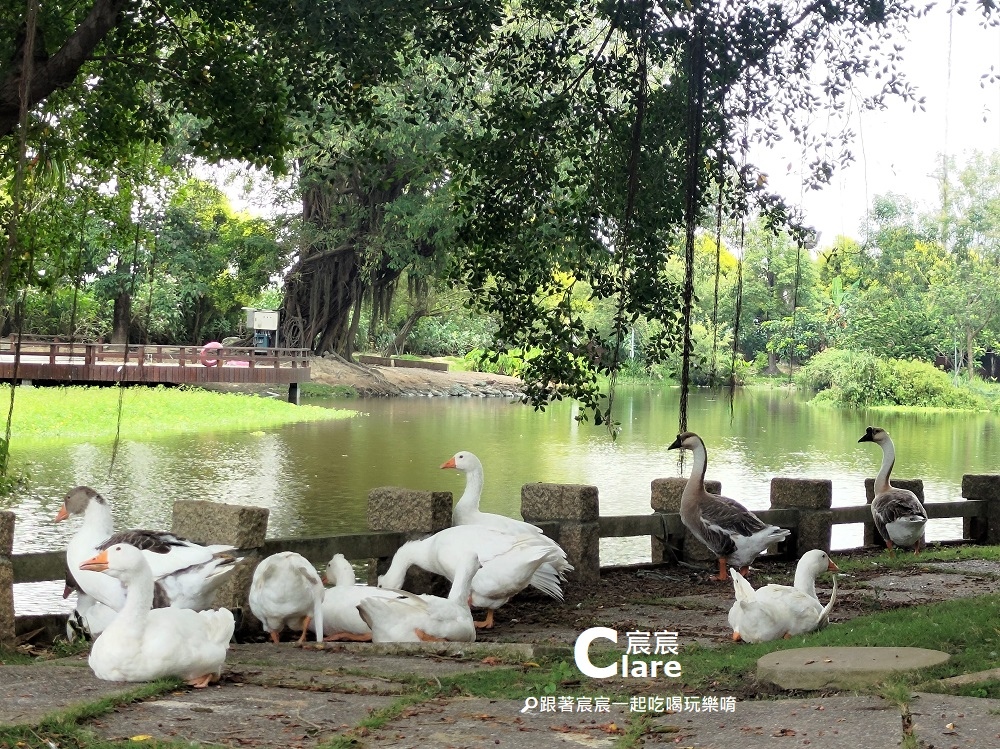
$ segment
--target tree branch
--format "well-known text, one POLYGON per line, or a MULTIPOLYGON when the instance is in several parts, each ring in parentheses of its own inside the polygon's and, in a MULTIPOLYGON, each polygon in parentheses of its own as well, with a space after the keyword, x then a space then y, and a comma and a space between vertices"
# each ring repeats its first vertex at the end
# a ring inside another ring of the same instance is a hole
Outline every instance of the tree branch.
MULTIPOLYGON (((47 60, 37 62, 32 73, 31 86, 28 95, 28 106, 32 108, 57 89, 70 85, 77 77, 80 69, 89 59, 94 50, 118 23, 122 10, 131 0, 94 0, 94 5, 86 18, 68 38, 60 49, 47 60)), ((17 64, 0 84, 0 137, 10 134, 17 125, 20 102, 19 91, 23 69, 17 64)))

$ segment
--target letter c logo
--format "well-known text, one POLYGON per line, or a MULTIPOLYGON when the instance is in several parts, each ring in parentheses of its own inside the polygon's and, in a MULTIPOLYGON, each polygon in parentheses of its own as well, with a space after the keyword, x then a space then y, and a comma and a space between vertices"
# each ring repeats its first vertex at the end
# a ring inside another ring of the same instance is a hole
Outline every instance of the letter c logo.
POLYGON ((577 668, 586 676, 597 679, 609 678, 617 674, 617 661, 605 667, 597 667, 592 664, 589 655, 589 648, 594 639, 607 639, 617 644, 618 634, 616 630, 606 627, 594 627, 586 630, 578 637, 574 649, 574 657, 577 668))

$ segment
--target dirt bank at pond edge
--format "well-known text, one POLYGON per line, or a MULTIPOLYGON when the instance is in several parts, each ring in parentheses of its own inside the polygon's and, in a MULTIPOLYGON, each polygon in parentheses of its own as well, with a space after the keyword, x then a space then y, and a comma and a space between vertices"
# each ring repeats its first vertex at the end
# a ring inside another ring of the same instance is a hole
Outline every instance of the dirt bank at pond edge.
POLYGON ((345 386, 353 388, 363 397, 418 396, 514 397, 521 392, 521 381, 515 377, 477 372, 451 371, 441 371, 411 367, 391 367, 371 366, 348 362, 339 358, 317 357, 311 362, 311 378, 313 383, 331 386, 345 386))

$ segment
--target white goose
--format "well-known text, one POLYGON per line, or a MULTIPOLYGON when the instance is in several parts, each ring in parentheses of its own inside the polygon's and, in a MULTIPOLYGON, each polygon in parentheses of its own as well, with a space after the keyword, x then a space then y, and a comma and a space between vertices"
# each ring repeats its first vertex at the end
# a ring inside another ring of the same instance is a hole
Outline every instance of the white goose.
POLYGON ((919 554, 925 526, 927 522, 927 513, 917 496, 909 490, 893 487, 889 481, 889 476, 894 464, 895 452, 893 443, 887 431, 881 428, 869 426, 858 442, 874 442, 881 447, 883 454, 882 464, 874 482, 874 498, 871 505, 871 510, 876 527, 891 553, 894 545, 906 548, 913 546, 915 554, 919 554))
POLYGON ((248 598, 251 611, 261 622, 275 644, 280 643, 280 634, 286 625, 302 632, 298 642, 305 642, 312 618, 317 642, 322 641, 324 632, 323 601, 325 591, 321 578, 311 563, 299 554, 287 551, 274 554, 261 561, 254 572, 248 598))
POLYGON ((766 524, 736 500, 708 493, 705 489, 704 482, 707 466, 707 451, 701 438, 693 432, 685 432, 678 435, 668 449, 690 449, 694 457, 691 473, 683 491, 680 510, 681 519, 686 528, 718 557, 718 580, 728 580, 727 568, 730 563, 746 575, 751 562, 771 544, 781 541, 790 534, 789 530, 766 524))
MULTIPOLYGON (((395 598, 401 596, 399 591, 357 584, 354 569, 341 553, 333 556, 327 566, 325 577, 327 583, 333 583, 333 587, 326 589, 322 606, 323 613, 324 641, 349 640, 347 641, 371 641, 372 631, 362 618, 357 607, 360 602, 370 597, 395 598)), ((314 622, 310 622, 309 628, 314 631, 316 626, 314 622)))
POLYGON ((453 581, 448 599, 430 595, 417 595, 403 591, 396 591, 397 595, 389 598, 367 597, 358 604, 359 613, 372 631, 372 641, 376 643, 387 642, 453 641, 462 642, 474 642, 476 638, 476 628, 470 609, 471 588, 472 580, 479 567, 479 562, 476 554, 467 552, 463 556, 458 573, 453 581))
POLYGON ((466 475, 466 488, 453 510, 452 522, 454 526, 471 525, 482 525, 516 535, 536 534, 539 538, 540 543, 546 544, 561 552, 561 558, 555 562, 545 562, 551 567, 551 571, 564 581, 566 574, 574 569, 557 543, 544 535, 540 528, 527 522, 495 513, 487 513, 480 510, 481 495, 484 483, 484 473, 482 463, 475 454, 463 450, 441 465, 442 469, 456 469, 466 475))
MULTIPOLYGON (((79 637, 89 641, 97 638, 117 615, 117 611, 95 599, 81 590, 69 570, 67 570, 63 596, 64 600, 73 593, 77 593, 75 609, 68 616, 66 626, 66 637, 68 642, 72 642, 79 637)), ((169 602, 164 603, 162 589, 154 582, 153 609, 168 606, 169 602)))
POLYGON ((815 589, 815 580, 822 573, 839 569, 826 552, 816 549, 805 553, 798 562, 793 586, 769 584, 755 591, 739 572, 731 569, 736 600, 730 610, 728 619, 733 631, 733 639, 754 643, 789 637, 825 627, 836 598, 837 581, 834 575, 831 599, 825 608, 819 601, 815 589))
POLYGON ((68 492, 55 518, 56 523, 82 514, 83 522, 68 544, 66 552, 67 565, 78 590, 94 601, 83 600, 83 604, 88 613, 87 620, 96 622, 108 616, 97 604, 120 610, 125 602, 125 587, 114 577, 81 569, 80 564, 108 546, 125 543, 140 549, 145 557, 157 586, 156 604, 199 610, 210 608, 218 588, 226 581, 240 559, 229 554, 235 547, 224 545, 204 546, 166 531, 132 530, 115 533, 111 510, 106 499, 90 487, 78 486, 68 492))
POLYGON ((491 628, 494 622, 494 611, 517 593, 530 585, 557 600, 563 600, 559 577, 554 570, 566 557, 561 548, 540 541, 537 533, 514 535, 493 528, 463 525, 447 528, 424 539, 407 542, 397 550, 387 571, 378 581, 380 587, 398 589, 402 587, 408 567, 414 565, 457 582, 466 568, 470 555, 475 556, 480 567, 471 579, 471 606, 488 610, 485 620, 476 623, 477 628, 491 628))
POLYGON ((115 578, 127 587, 125 606, 92 645, 88 663, 98 678, 110 681, 149 681, 169 676, 179 677, 194 687, 204 687, 219 678, 235 625, 234 618, 230 610, 201 611, 172 607, 151 610, 154 589, 152 573, 143 552, 127 544, 115 544, 81 563, 81 569, 115 578))

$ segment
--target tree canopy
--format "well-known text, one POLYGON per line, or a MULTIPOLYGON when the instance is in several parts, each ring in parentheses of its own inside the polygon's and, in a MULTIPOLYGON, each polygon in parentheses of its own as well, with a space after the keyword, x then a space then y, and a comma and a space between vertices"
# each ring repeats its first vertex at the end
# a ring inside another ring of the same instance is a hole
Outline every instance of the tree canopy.
MULTIPOLYGON (((538 406, 561 396, 579 398, 587 415, 608 416, 596 375, 616 373, 628 331, 644 326, 650 360, 681 349, 685 376, 694 344, 685 323, 697 322, 695 260, 698 229, 724 220, 728 246, 737 246, 741 220, 758 215, 765 230, 788 237, 757 242, 768 251, 767 292, 756 299, 751 277, 745 315, 771 327, 762 349, 774 355, 806 356, 823 342, 800 345, 816 321, 795 311, 813 305, 798 249, 810 241, 808 228, 751 162, 752 149, 791 134, 808 154, 810 182, 820 184, 851 157, 851 134, 840 115, 851 106, 878 107, 890 97, 921 103, 901 72, 902 35, 924 6, 910 2, 826 0, 771 2, 520 0, 441 6, 414 1, 339 2, 91 0, 77 3, 0 2, 0 208, 8 239, 2 275, 15 288, 93 273, 114 285, 119 335, 128 335, 134 281, 158 262, 183 289, 186 335, 197 338, 217 311, 255 287, 284 256, 275 246, 276 228, 212 225, 218 199, 190 180, 196 160, 238 159, 295 177, 302 201, 302 220, 282 237, 290 260, 283 311, 299 342, 315 351, 349 354, 357 343, 362 305, 370 304, 372 333, 402 275, 468 288, 471 305, 497 320, 496 350, 535 351, 523 371, 529 400, 538 406), (65 253, 67 235, 103 237, 104 256, 65 253), (578 298, 583 290, 593 305, 612 304, 612 324, 595 325, 578 298), (789 259, 795 255, 795 284, 806 297, 787 299, 789 259), (245 270, 238 283, 227 279, 226 260, 245 270)), ((962 222, 940 222, 961 273, 948 277, 933 251, 914 257, 909 241, 927 230, 886 215, 870 257, 902 274, 922 273, 967 286, 987 269, 986 197, 962 182, 951 195, 969 205, 962 222), (914 262, 897 263, 897 249, 914 262)), ((992 308, 985 299, 968 299, 950 312, 964 336, 991 324, 968 313, 992 308)), ((878 271, 877 282, 844 277, 824 298, 904 283, 878 271)), ((992 3, 968 2, 990 18, 992 3)))

